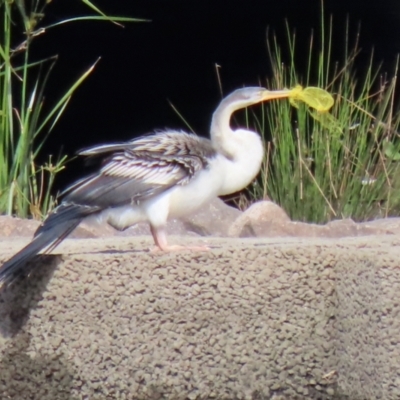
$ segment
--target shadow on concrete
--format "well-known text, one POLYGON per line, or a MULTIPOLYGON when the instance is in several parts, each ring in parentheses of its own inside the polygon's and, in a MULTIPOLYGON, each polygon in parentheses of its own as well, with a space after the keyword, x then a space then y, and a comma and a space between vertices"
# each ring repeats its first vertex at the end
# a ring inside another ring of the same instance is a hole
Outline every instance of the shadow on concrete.
POLYGON ((2 399, 23 400, 77 400, 78 398, 72 396, 71 392, 74 375, 63 358, 56 354, 45 357, 28 352, 30 337, 29 333, 21 333, 12 338, 3 354, 0 364, 0 391, 2 399))
POLYGON ((0 336, 5 337, 12 337, 16 335, 26 323, 29 318, 30 310, 35 308, 41 299, 49 281, 52 277, 57 266, 61 260, 60 255, 38 255, 27 267, 27 275, 17 277, 13 283, 0 288, 0 336))

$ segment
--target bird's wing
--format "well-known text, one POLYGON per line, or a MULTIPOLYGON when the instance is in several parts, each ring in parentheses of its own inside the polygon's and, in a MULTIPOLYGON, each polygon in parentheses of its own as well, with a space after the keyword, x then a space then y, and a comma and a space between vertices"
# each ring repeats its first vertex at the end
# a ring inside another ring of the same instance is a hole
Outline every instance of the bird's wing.
POLYGON ((203 169, 207 168, 209 160, 216 154, 209 140, 200 138, 195 135, 179 132, 172 132, 168 131, 142 137, 130 142, 96 147, 82 151, 80 154, 88 156, 101 156, 105 157, 99 172, 85 178, 66 190, 63 201, 78 204, 96 206, 104 209, 131 203, 139 202, 159 194, 176 185, 185 185, 203 169))

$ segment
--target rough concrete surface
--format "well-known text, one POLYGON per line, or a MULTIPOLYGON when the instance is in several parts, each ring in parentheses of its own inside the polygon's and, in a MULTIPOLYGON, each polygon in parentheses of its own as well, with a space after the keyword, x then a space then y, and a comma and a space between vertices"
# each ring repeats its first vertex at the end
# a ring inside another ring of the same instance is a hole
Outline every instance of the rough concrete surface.
MULTIPOLYGON (((95 239, 68 239, 55 250, 56 254, 39 257, 30 276, 0 291, 0 399, 74 400, 81 399, 365 399, 400 399, 400 236, 382 236, 337 239, 276 239, 171 238, 171 243, 184 242, 207 244, 212 248, 210 252, 198 253, 187 252, 166 254, 149 252, 152 242, 150 237, 118 237, 95 239)), ((0 264, 28 242, 26 238, 5 238, 0 241, 0 264)))

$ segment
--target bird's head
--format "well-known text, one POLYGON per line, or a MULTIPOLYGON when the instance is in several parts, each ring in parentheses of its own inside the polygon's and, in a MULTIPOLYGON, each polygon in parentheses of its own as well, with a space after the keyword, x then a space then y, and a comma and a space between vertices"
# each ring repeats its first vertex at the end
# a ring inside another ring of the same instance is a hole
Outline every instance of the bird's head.
MULTIPOLYGON (((234 157, 235 150, 230 148, 229 140, 232 140, 232 134, 233 132, 230 126, 230 120, 233 113, 238 110, 264 101, 281 98, 289 97, 292 91, 288 89, 270 91, 262 87, 244 87, 234 91, 224 98, 219 105, 213 115, 210 129, 211 139, 215 148, 228 157, 234 157)), ((255 132, 250 134, 258 136, 255 132)))
POLYGON ((236 90, 226 97, 224 100, 225 103, 231 105, 235 109, 245 108, 245 107, 265 101, 275 99, 281 98, 288 97, 291 92, 289 89, 287 89, 272 91, 266 89, 262 87, 245 87, 236 90))

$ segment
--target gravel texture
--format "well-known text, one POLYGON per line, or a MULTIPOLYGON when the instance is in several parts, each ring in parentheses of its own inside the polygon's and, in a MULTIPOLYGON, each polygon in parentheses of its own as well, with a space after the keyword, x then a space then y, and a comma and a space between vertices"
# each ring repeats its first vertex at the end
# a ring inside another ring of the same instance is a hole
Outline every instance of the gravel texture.
MULTIPOLYGON (((40 266, 30 277, 0 291, 0 399, 38 399, 42 400, 113 399, 275 399, 400 399, 400 239, 397 235, 336 240, 204 239, 213 249, 205 253, 150 253, 151 238, 68 239, 55 251, 59 254, 40 257, 40 266)), ((22 246, 27 240, 8 239, 0 241, 0 263, 22 246)), ((198 239, 171 238, 171 242, 193 242, 198 239)))

